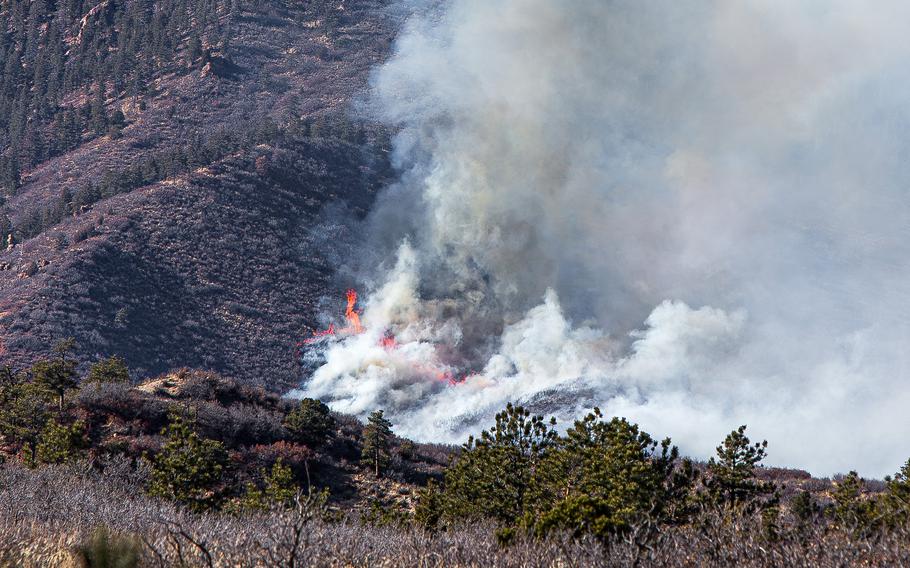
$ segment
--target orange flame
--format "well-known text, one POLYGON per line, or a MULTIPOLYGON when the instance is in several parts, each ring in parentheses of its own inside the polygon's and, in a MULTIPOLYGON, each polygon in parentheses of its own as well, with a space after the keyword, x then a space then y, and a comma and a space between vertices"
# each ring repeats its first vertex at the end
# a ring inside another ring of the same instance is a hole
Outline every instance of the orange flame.
POLYGON ((357 292, 353 288, 346 291, 347 307, 345 313, 345 317, 349 325, 347 329, 349 329, 351 333, 358 334, 362 333, 364 330, 361 324, 359 315, 355 308, 357 297, 357 292))
MULTIPOLYGON (((365 329, 360 320, 360 313, 356 307, 358 295, 355 289, 347 289, 346 294, 346 307, 344 315, 347 325, 337 330, 333 323, 327 329, 320 331, 313 331, 311 337, 297 343, 294 356, 299 359, 302 345, 315 343, 328 336, 343 335, 355 335, 363 333, 365 329)), ((417 371, 453 386, 465 381, 468 375, 458 376, 450 370, 442 370, 432 365, 418 363, 413 366, 417 371)), ((389 351, 397 349, 399 345, 395 336, 391 330, 387 330, 379 340, 378 345, 389 351)))
POLYGON ((387 331, 384 335, 380 340, 380 345, 387 350, 392 350, 397 348, 397 341, 394 335, 391 331, 387 331))
POLYGON ((358 297, 356 290, 350 289, 346 291, 347 305, 345 311, 345 318, 348 325, 340 329, 336 329, 333 323, 327 329, 320 331, 314 331, 310 338, 305 339, 303 343, 308 344, 313 343, 326 336, 333 336, 338 334, 349 335, 355 335, 363 332, 364 328, 360 320, 360 315, 356 308, 357 297, 358 297))

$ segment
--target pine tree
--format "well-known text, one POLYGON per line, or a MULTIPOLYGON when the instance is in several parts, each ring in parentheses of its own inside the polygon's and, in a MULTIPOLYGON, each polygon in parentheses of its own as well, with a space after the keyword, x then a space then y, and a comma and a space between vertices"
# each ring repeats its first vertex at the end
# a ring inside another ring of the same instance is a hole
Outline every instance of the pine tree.
POLYGON ((622 417, 603 422, 601 411, 595 407, 593 412, 575 424, 558 442, 557 447, 546 455, 534 479, 533 504, 534 514, 526 521, 540 532, 556 529, 573 531, 577 534, 588 532, 604 539, 643 521, 658 523, 675 521, 684 516, 692 482, 692 468, 689 463, 677 469, 678 451, 667 439, 659 442, 622 417))
POLYGON ((32 368, 32 374, 36 383, 57 395, 59 402, 59 410, 63 411, 66 392, 78 386, 76 367, 76 362, 67 358, 68 353, 74 348, 75 342, 70 338, 59 342, 53 350, 59 355, 58 359, 39 361, 32 368))
POLYGON ((727 436, 721 445, 716 448, 717 456, 708 460, 708 476, 705 483, 708 501, 727 510, 750 513, 755 510, 776 504, 776 497, 766 498, 776 492, 773 483, 756 480, 755 469, 766 456, 767 441, 752 444, 745 434, 746 426, 742 425, 727 436))
POLYGON ((312 448, 316 448, 324 443, 335 427, 335 421, 326 405, 320 401, 310 398, 305 398, 300 401, 299 406, 289 413, 284 422, 286 428, 296 440, 312 448))
POLYGON ((12 231, 12 223, 8 216, 4 213, 0 211, 0 251, 4 250, 8 244, 8 238, 12 231))
POLYGON ((87 380, 93 383, 129 383, 130 379, 129 370, 123 359, 117 356, 113 356, 98 361, 91 366, 87 380))
POLYGON ((865 535, 878 527, 881 520, 876 500, 864 497, 865 480, 860 477, 856 471, 851 471, 842 479, 836 483, 832 494, 835 505, 829 510, 839 525, 859 535, 865 535))
POLYGON ((812 494, 806 490, 801 490, 790 500, 790 511, 796 519, 799 527, 805 527, 820 513, 820 508, 813 498, 812 494))
POLYGON ((260 510, 267 510, 290 507, 294 503, 295 497, 300 494, 300 489, 296 483, 291 468, 278 459, 268 472, 262 472, 264 483, 264 488, 260 489, 253 484, 248 485, 242 501, 242 506, 247 509, 260 510))
POLYGON ((84 422, 78 421, 68 426, 60 423, 53 419, 49 419, 42 432, 40 441, 36 449, 37 462, 48 464, 60 464, 78 459, 87 445, 84 422))
POLYGON ((33 382, 24 380, 20 377, 15 382, 7 384, 0 390, 0 432, 7 441, 20 446, 27 450, 25 460, 27 464, 32 465, 36 463, 37 453, 37 447, 41 439, 41 434, 51 413, 51 407, 52 393, 33 382))
POLYGON ((373 466, 376 477, 380 477, 381 468, 387 464, 390 458, 390 448, 393 435, 391 422, 384 418, 382 409, 369 414, 368 424, 363 431, 363 438, 362 459, 373 466))
POLYGON ((882 497, 882 508, 890 525, 903 526, 910 522, 910 461, 909 459, 893 477, 889 476, 885 477, 886 490, 882 497))
POLYGON ((417 526, 423 529, 433 531, 438 527, 444 511, 444 496, 437 483, 431 479, 428 483, 426 487, 418 491, 417 502, 414 511, 414 521, 417 526))
POLYGON ((529 410, 508 403, 505 410, 495 416, 495 426, 488 431, 483 431, 479 439, 469 438, 459 458, 445 473, 446 515, 449 519, 492 518, 503 524, 512 525, 524 515, 536 470, 558 438, 553 426, 555 419, 548 423, 540 416, 532 416, 529 410))
POLYGON ((183 418, 178 415, 172 415, 169 424, 162 433, 167 437, 167 441, 152 462, 149 489, 150 494, 173 500, 187 505, 194 510, 202 510, 216 505, 219 500, 219 496, 215 489, 220 482, 227 462, 227 454, 223 444, 217 441, 201 438, 183 418))
POLYGON ((2 183, 2 189, 6 194, 10 195, 14 194, 21 185, 21 174, 19 161, 17 152, 11 151, 8 157, 0 161, 0 165, 2 165, 2 171, 0 171, 0 183, 2 183))
POLYGON ((99 78, 97 81, 91 105, 91 127, 96 135, 100 135, 104 134, 108 127, 108 118, 105 106, 105 85, 103 80, 99 78))
POLYGON ((120 109, 116 109, 110 116, 108 133, 113 139, 120 138, 122 130, 126 123, 125 115, 123 113, 120 109))

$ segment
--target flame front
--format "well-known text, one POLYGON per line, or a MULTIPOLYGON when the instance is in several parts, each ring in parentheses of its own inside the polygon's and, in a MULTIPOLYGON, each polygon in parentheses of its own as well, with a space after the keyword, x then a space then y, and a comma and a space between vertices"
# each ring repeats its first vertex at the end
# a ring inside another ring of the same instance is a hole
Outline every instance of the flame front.
MULTIPOLYGON (((303 345, 311 345, 310 349, 321 352, 328 346, 327 342, 334 342, 349 336, 359 335, 365 332, 366 328, 361 321, 361 311, 357 309, 358 292, 349 288, 346 292, 346 305, 344 316, 347 324, 343 327, 337 327, 334 323, 329 325, 326 329, 313 331, 311 336, 296 344, 295 357, 299 362, 304 354, 303 345)), ((463 382, 467 376, 458 376, 444 365, 438 366, 432 363, 412 361, 410 365, 417 372, 427 377, 453 385, 463 382)), ((396 352, 401 346, 392 329, 386 329, 378 340, 376 344, 389 352, 396 352)))
POLYGON ((347 305, 345 311, 346 326, 336 330, 335 324, 330 324, 327 329, 319 331, 313 331, 311 336, 303 341, 304 344, 312 344, 327 336, 344 335, 356 335, 365 331, 360 319, 360 315, 356 308, 358 295, 355 289, 348 289, 346 292, 347 305))

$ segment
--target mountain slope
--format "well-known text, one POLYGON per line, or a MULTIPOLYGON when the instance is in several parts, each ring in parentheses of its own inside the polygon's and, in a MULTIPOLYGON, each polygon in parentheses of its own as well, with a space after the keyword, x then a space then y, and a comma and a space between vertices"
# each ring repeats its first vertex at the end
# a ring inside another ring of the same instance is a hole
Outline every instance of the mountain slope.
MULTIPOLYGON (((11 223, 15 246, 0 253, 0 352, 5 363, 18 367, 49 351, 56 339, 75 336, 83 362, 104 354, 120 354, 138 374, 157 373, 179 366, 200 367, 284 389, 300 376, 294 353, 296 339, 316 324, 315 301, 333 292, 332 268, 314 226, 324 205, 339 201, 361 216, 390 172, 386 157, 388 134, 377 127, 347 119, 351 101, 365 87, 369 69, 387 54, 395 23, 384 14, 380 1, 293 5, 273 2, 216 4, 209 7, 217 14, 218 34, 179 33, 173 49, 177 62, 157 68, 142 90, 118 89, 113 70, 104 71, 104 113, 112 127, 101 136, 83 129, 74 147, 21 170, 21 185, 7 195, 4 211, 11 223)), ((61 41, 70 45, 92 25, 96 36, 117 35, 130 3, 103 2, 83 9, 61 41)), ((95 80, 64 94, 47 128, 53 134, 57 118, 83 108, 100 84, 95 80)), ((151 2, 151 10, 199 10, 199 3, 151 2)), ((21 164, 28 162, 14 140, 4 148, 4 156, 19 152, 21 164)), ((56 22, 63 6, 48 11, 56 22)))

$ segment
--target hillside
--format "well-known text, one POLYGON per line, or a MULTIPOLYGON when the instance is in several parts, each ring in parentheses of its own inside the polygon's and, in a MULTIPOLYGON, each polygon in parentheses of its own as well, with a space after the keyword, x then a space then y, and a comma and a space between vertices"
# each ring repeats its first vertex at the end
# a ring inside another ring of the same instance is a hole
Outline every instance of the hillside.
POLYGON ((165 440, 162 431, 169 421, 169 415, 176 411, 191 417, 194 430, 205 438, 220 441, 228 452, 229 467, 220 491, 226 499, 237 498, 248 482, 255 481, 278 460, 291 467, 296 483, 329 490, 332 506, 351 514, 366 512, 372 503, 395 508, 412 509, 419 489, 431 477, 440 477, 454 450, 450 447, 412 443, 403 439, 396 439, 393 456, 383 477, 376 480, 360 462, 363 443, 363 425, 354 417, 334 413, 325 441, 303 443, 286 428, 287 415, 297 406, 297 402, 279 398, 259 387, 253 387, 207 372, 181 370, 144 381, 135 387, 114 384, 85 386, 75 398, 71 414, 85 425, 86 445, 90 461, 102 471, 122 462, 138 464, 144 456, 160 453, 165 440))
POLYGON ((138 377, 186 365, 283 388, 299 379, 294 343, 316 325, 316 302, 338 288, 325 257, 335 236, 317 228, 324 205, 337 202, 362 215, 389 173, 386 131, 349 119, 350 102, 365 86, 370 68, 386 56, 395 29, 377 1, 310 3, 201 1, 105 2, 4 2, 0 20, 7 30, 2 43, 7 67, 19 62, 19 68, 4 75, 1 117, 10 136, 0 139, 6 194, 0 224, 9 222, 15 246, 0 253, 0 355, 5 363, 20 369, 63 337, 76 337, 78 358, 85 362, 110 353, 123 356, 138 377))
POLYGON ((263 389, 207 372, 179 370, 132 385, 110 374, 103 380, 96 365, 85 382, 56 399, 41 371, 69 361, 62 359, 33 366, 36 378, 0 376, 0 509, 0 564, 20 566, 96 565, 84 559, 92 554, 107 555, 127 566, 588 566, 894 566, 908 559, 903 509, 889 510, 908 487, 906 477, 886 483, 862 481, 853 474, 833 480, 811 478, 807 472, 748 465, 749 438, 736 442, 735 461, 723 458, 729 435, 717 452, 726 465, 696 463, 673 456, 664 471, 657 443, 621 418, 587 425, 609 435, 588 440, 598 450, 585 461, 576 461, 587 452, 576 434, 550 441, 535 468, 522 467, 523 459, 540 451, 542 419, 510 406, 497 417, 497 426, 460 448, 414 443, 390 433, 381 475, 376 477, 367 449, 372 433, 354 417, 331 412, 317 400, 289 401, 263 389), (558 488, 556 515, 537 512, 531 505, 550 496, 549 482, 558 488), (648 517, 611 505, 606 496, 632 507, 644 497, 648 517), (516 498, 530 508, 504 527, 516 498), (725 483, 733 483, 735 502, 716 501, 725 483), (586 492, 581 502, 565 495, 578 489, 586 492), (651 497, 674 503, 666 509, 651 497), (664 479, 655 486, 649 471, 664 479), (544 531, 529 530, 532 521, 544 531))

